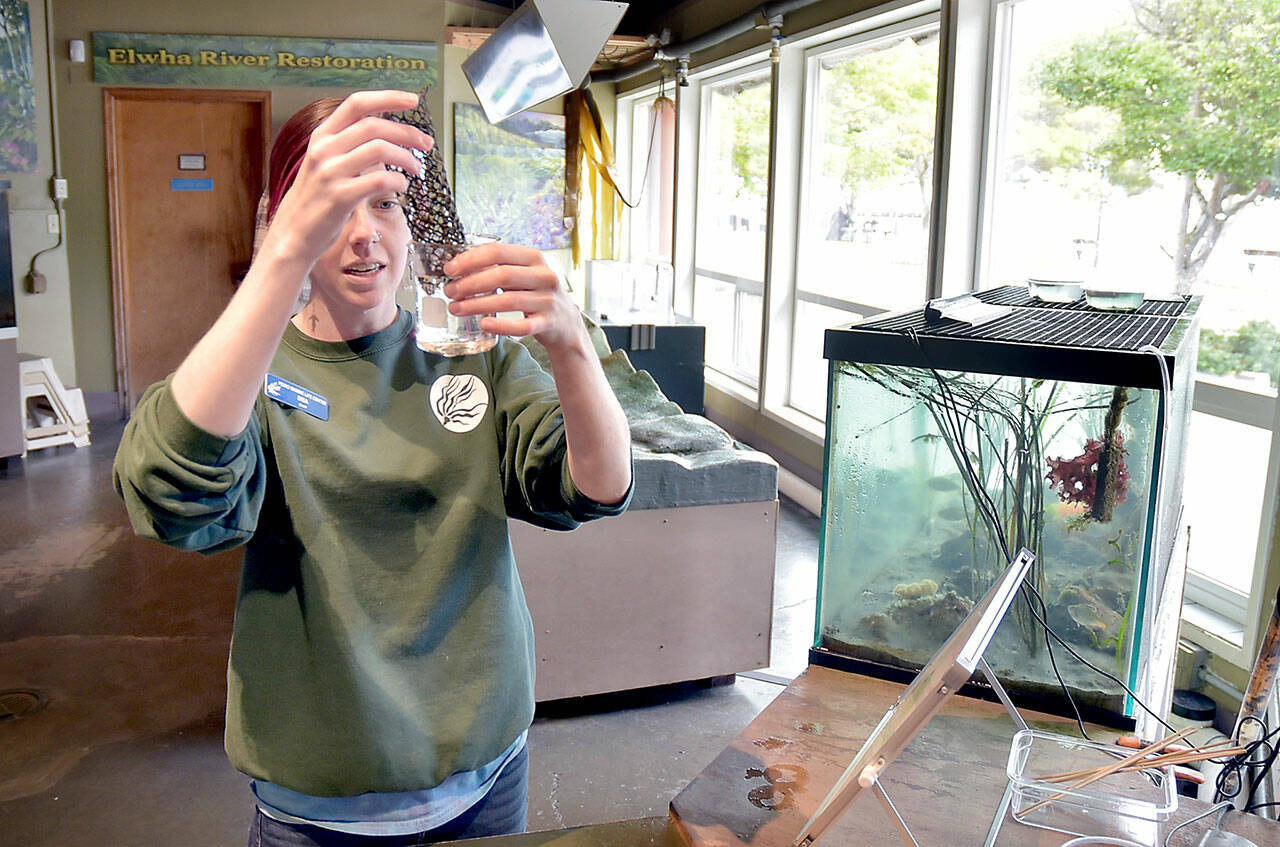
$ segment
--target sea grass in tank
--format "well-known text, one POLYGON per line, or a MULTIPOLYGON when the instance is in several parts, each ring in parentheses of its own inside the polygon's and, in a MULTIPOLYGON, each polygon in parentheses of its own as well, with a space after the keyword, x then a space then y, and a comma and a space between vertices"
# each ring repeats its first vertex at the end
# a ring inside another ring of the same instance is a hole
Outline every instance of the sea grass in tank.
POLYGON ((1016 600, 985 657, 1013 693, 1062 698, 1059 674, 1080 703, 1116 713, 1124 707, 1123 689, 1069 657, 1065 648, 1054 642, 1051 661, 1042 620, 1084 658, 1129 683, 1135 673, 1131 653, 1139 630, 1142 578, 1152 501, 1152 469, 1156 467, 1157 393, 1154 389, 833 361, 817 649, 893 667, 916 669, 925 663, 1022 546, 1037 556, 1029 581, 1039 601, 1016 600))

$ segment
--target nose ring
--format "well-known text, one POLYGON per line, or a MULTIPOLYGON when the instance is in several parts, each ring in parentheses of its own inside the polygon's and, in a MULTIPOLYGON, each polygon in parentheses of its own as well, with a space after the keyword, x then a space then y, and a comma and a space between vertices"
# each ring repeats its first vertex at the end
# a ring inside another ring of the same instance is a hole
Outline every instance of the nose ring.
POLYGON ((375 230, 370 240, 372 244, 373 243, 377 243, 381 241, 383 237, 381 232, 375 230))

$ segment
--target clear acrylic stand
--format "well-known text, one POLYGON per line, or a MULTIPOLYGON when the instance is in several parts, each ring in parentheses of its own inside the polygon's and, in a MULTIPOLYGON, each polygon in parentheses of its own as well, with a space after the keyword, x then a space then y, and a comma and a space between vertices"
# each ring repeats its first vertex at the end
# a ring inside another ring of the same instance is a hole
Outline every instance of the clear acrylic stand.
MULTIPOLYGON (((911 847, 921 847, 878 779, 878 774, 868 774, 864 772, 864 776, 873 781, 871 787, 874 793, 884 806, 895 824, 904 842, 911 847)), ((979 658, 978 667, 1000 701, 1004 706, 1019 730, 1028 729, 1027 725, 994 672, 983 658, 979 658)), ((983 846, 992 847, 998 835, 1011 799, 1011 789, 1007 786, 983 846)))
POLYGON ((839 818, 862 791, 872 791, 888 811, 904 841, 912 847, 920 846, 879 783, 879 774, 915 737, 954 692, 965 684, 980 669, 1018 726, 1025 730, 1025 724, 992 670, 983 659, 983 654, 1034 561, 1034 555, 1023 547, 1010 562, 1008 567, 886 712, 825 798, 792 842, 793 847, 811 847, 839 818))

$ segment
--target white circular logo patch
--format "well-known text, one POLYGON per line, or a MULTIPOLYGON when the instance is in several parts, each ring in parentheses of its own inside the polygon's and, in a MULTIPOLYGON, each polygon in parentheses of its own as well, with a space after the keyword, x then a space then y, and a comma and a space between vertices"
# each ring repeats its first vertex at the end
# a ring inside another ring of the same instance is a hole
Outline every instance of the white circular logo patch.
POLYGON ((429 402, 433 414, 446 429, 453 432, 467 432, 476 428, 482 419, 489 404, 489 397, 486 386, 478 377, 468 374, 452 374, 440 377, 433 384, 430 391, 429 402))

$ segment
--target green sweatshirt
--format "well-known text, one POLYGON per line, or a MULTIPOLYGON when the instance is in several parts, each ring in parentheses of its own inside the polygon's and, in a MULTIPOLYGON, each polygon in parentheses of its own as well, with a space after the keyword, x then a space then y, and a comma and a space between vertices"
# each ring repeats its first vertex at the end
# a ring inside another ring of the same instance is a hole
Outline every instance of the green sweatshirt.
POLYGON ((412 317, 402 310, 392 327, 365 338, 335 343, 315 340, 288 326, 269 373, 328 401, 328 421, 262 395, 243 434, 218 438, 193 425, 178 409, 166 380, 147 390, 125 431, 115 462, 115 482, 138 533, 187 550, 211 551, 246 544, 229 664, 226 746, 233 765, 247 774, 311 795, 340 796, 430 788, 457 771, 473 770, 493 760, 530 724, 533 713, 534 638, 505 523, 508 515, 560 530, 625 508, 598 505, 576 490, 569 475, 562 418, 553 381, 520 344, 502 339, 490 353, 445 359, 419 351, 412 338, 412 317))

